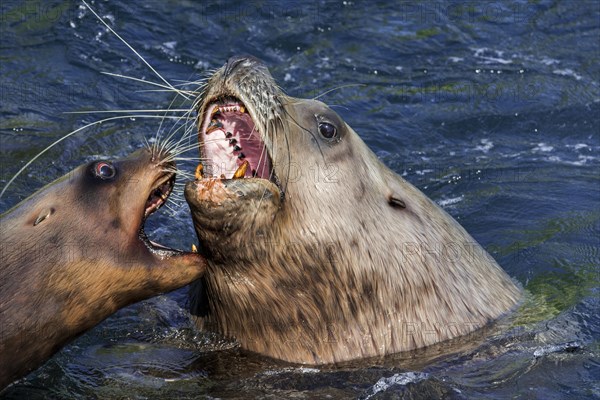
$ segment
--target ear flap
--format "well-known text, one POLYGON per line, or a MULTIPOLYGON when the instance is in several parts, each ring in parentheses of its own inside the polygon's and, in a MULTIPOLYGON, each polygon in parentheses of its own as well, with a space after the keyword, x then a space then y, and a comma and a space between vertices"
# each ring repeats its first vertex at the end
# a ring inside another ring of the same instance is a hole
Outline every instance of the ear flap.
POLYGON ((395 208, 402 209, 406 208, 406 205, 404 201, 400 199, 398 195, 396 193, 392 193, 392 194, 388 196, 388 204, 393 207, 395 208))
POLYGON ((49 216, 55 212, 54 208, 46 208, 41 211, 36 219, 33 224, 33 226, 36 226, 48 218, 49 216))
POLYGON ((385 175, 385 181, 387 188, 387 201, 390 206, 396 209, 401 210, 406 209, 407 206, 405 198, 411 197, 406 192, 405 188, 397 183, 397 177, 393 175, 385 175))

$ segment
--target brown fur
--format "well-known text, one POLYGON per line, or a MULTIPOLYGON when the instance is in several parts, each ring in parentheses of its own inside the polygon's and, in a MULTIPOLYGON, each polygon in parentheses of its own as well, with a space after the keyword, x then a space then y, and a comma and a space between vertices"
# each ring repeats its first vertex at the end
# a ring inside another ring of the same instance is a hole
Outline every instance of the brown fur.
POLYGON ((192 312, 197 314, 199 325, 237 339, 244 348, 269 356, 297 363, 321 364, 400 352, 426 346, 466 334, 487 324, 515 306, 521 292, 496 263, 457 222, 416 188, 384 166, 350 127, 334 112, 321 102, 287 97, 279 90, 265 67, 254 59, 237 59, 230 62, 210 79, 200 110, 200 119, 209 102, 220 96, 234 96, 243 101, 253 118, 270 154, 285 197, 265 196, 257 202, 266 185, 272 192, 280 190, 273 183, 260 179, 219 180, 226 188, 233 185, 228 198, 211 199, 207 192, 207 180, 189 183, 186 190, 198 236, 208 258, 208 270, 202 281, 192 291, 192 312), (330 141, 319 134, 318 124, 321 120, 337 126, 338 138, 330 141), (238 190, 244 185, 257 194, 253 199, 238 190))
POLYGON ((90 165, 84 165, 45 187, 4 214, 0 221, 0 286, 0 389, 37 367, 69 341, 97 324, 120 308, 137 301, 181 287, 199 277, 206 267, 202 258, 194 254, 175 253, 162 255, 151 252, 138 237, 145 202, 165 168, 157 158, 144 149, 123 160, 112 162, 118 172, 113 180, 102 181, 90 174, 90 165), (34 224, 40 215, 49 215, 35 226, 34 224))

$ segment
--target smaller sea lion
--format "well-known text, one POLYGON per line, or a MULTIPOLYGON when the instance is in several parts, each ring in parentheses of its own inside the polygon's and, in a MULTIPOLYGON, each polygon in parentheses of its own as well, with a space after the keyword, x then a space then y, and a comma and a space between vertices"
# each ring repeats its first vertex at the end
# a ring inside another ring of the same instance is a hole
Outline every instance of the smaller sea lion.
POLYGON ((125 159, 114 161, 96 161, 83 165, 48 185, 0 216, 0 390, 39 366, 72 339, 94 326, 119 309, 133 303, 183 286, 200 277, 205 269, 205 260, 196 253, 186 253, 159 245, 148 240, 143 229, 146 218, 164 204, 174 185, 175 166, 168 156, 154 149, 140 149, 125 159))

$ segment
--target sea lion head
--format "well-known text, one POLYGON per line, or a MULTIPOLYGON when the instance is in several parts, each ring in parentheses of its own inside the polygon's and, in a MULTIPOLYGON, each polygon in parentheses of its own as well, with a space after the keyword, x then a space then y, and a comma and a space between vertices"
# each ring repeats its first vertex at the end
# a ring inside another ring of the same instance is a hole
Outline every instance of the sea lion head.
MULTIPOLYGON (((143 148, 125 158, 117 160, 96 160, 80 166, 61 178, 49 184, 5 214, 3 218, 4 231, 19 229, 18 239, 22 241, 24 236, 41 246, 47 242, 70 246, 64 254, 73 259, 94 259, 107 261, 117 257, 125 264, 155 264, 171 258, 184 260, 196 258, 197 256, 165 247, 150 241, 145 234, 144 225, 147 218, 165 203, 174 186, 176 168, 169 155, 152 148, 143 148)), ((18 240, 14 234, 8 241, 18 240)))
MULTIPOLYGON (((378 160, 368 152, 368 157, 356 159, 354 151, 367 152, 368 148, 336 112, 318 100, 292 98, 282 92, 265 66, 256 58, 245 56, 231 58, 227 64, 211 77, 199 108, 199 133, 204 179, 188 184, 186 195, 198 226, 202 226, 201 241, 209 252, 217 252, 225 239, 228 243, 228 254, 238 246, 243 247, 249 238, 268 236, 278 226, 272 222, 279 218, 299 218, 294 224, 316 234, 323 227, 321 223, 329 214, 336 221, 341 209, 347 211, 357 207, 355 196, 339 196, 341 192, 359 193, 365 201, 379 194, 385 204, 387 192, 375 193, 363 183, 373 171, 380 169, 378 160), (316 219, 307 218, 314 214, 316 219)), ((316 242, 327 242, 332 236, 325 232, 322 237, 314 236, 316 242)))
POLYGON ((203 250, 209 262, 202 286, 192 292, 192 309, 204 325, 238 339, 245 348, 287 361, 318 364, 386 354, 421 347, 471 332, 501 315, 515 304, 519 291, 488 254, 454 220, 418 190, 384 166, 348 124, 337 113, 320 101, 285 96, 261 61, 251 57, 233 57, 210 78, 199 104, 199 145, 204 168, 202 178, 187 184, 185 192, 203 250))
POLYGON ((164 204, 174 185, 175 167, 171 156, 154 148, 140 150, 121 160, 98 160, 83 165, 46 186, 1 216, 0 231, 0 276, 2 283, 0 298, 0 351, 3 368, 0 372, 0 388, 35 368, 74 337, 89 329, 119 309, 135 302, 181 287, 200 277, 206 268, 201 255, 171 249, 152 242, 146 236, 143 229, 146 218, 164 204))

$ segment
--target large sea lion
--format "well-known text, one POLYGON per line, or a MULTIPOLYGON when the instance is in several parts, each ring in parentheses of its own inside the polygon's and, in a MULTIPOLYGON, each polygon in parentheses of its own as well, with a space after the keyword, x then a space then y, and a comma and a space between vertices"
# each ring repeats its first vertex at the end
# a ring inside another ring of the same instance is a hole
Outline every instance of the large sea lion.
POLYGON ((172 189, 175 177, 174 163, 167 161, 168 155, 153 149, 141 149, 124 159, 116 161, 95 161, 80 167, 48 185, 1 216, 0 223, 0 389, 39 366, 70 340, 99 323, 120 308, 149 297, 181 287, 198 278, 204 272, 206 264, 200 255, 170 249, 147 240, 143 228, 145 219, 163 204, 172 189))
POLYGON ((198 325, 237 339, 244 348, 268 356, 297 363, 322 364, 406 351, 464 335, 489 323, 517 305, 521 290, 460 225, 420 191, 383 165, 351 128, 323 102, 288 97, 277 86, 266 67, 253 57, 234 57, 211 77, 199 104, 199 146, 204 165, 203 178, 187 184, 185 192, 208 266, 201 283, 192 288, 192 311, 198 318, 198 325))

